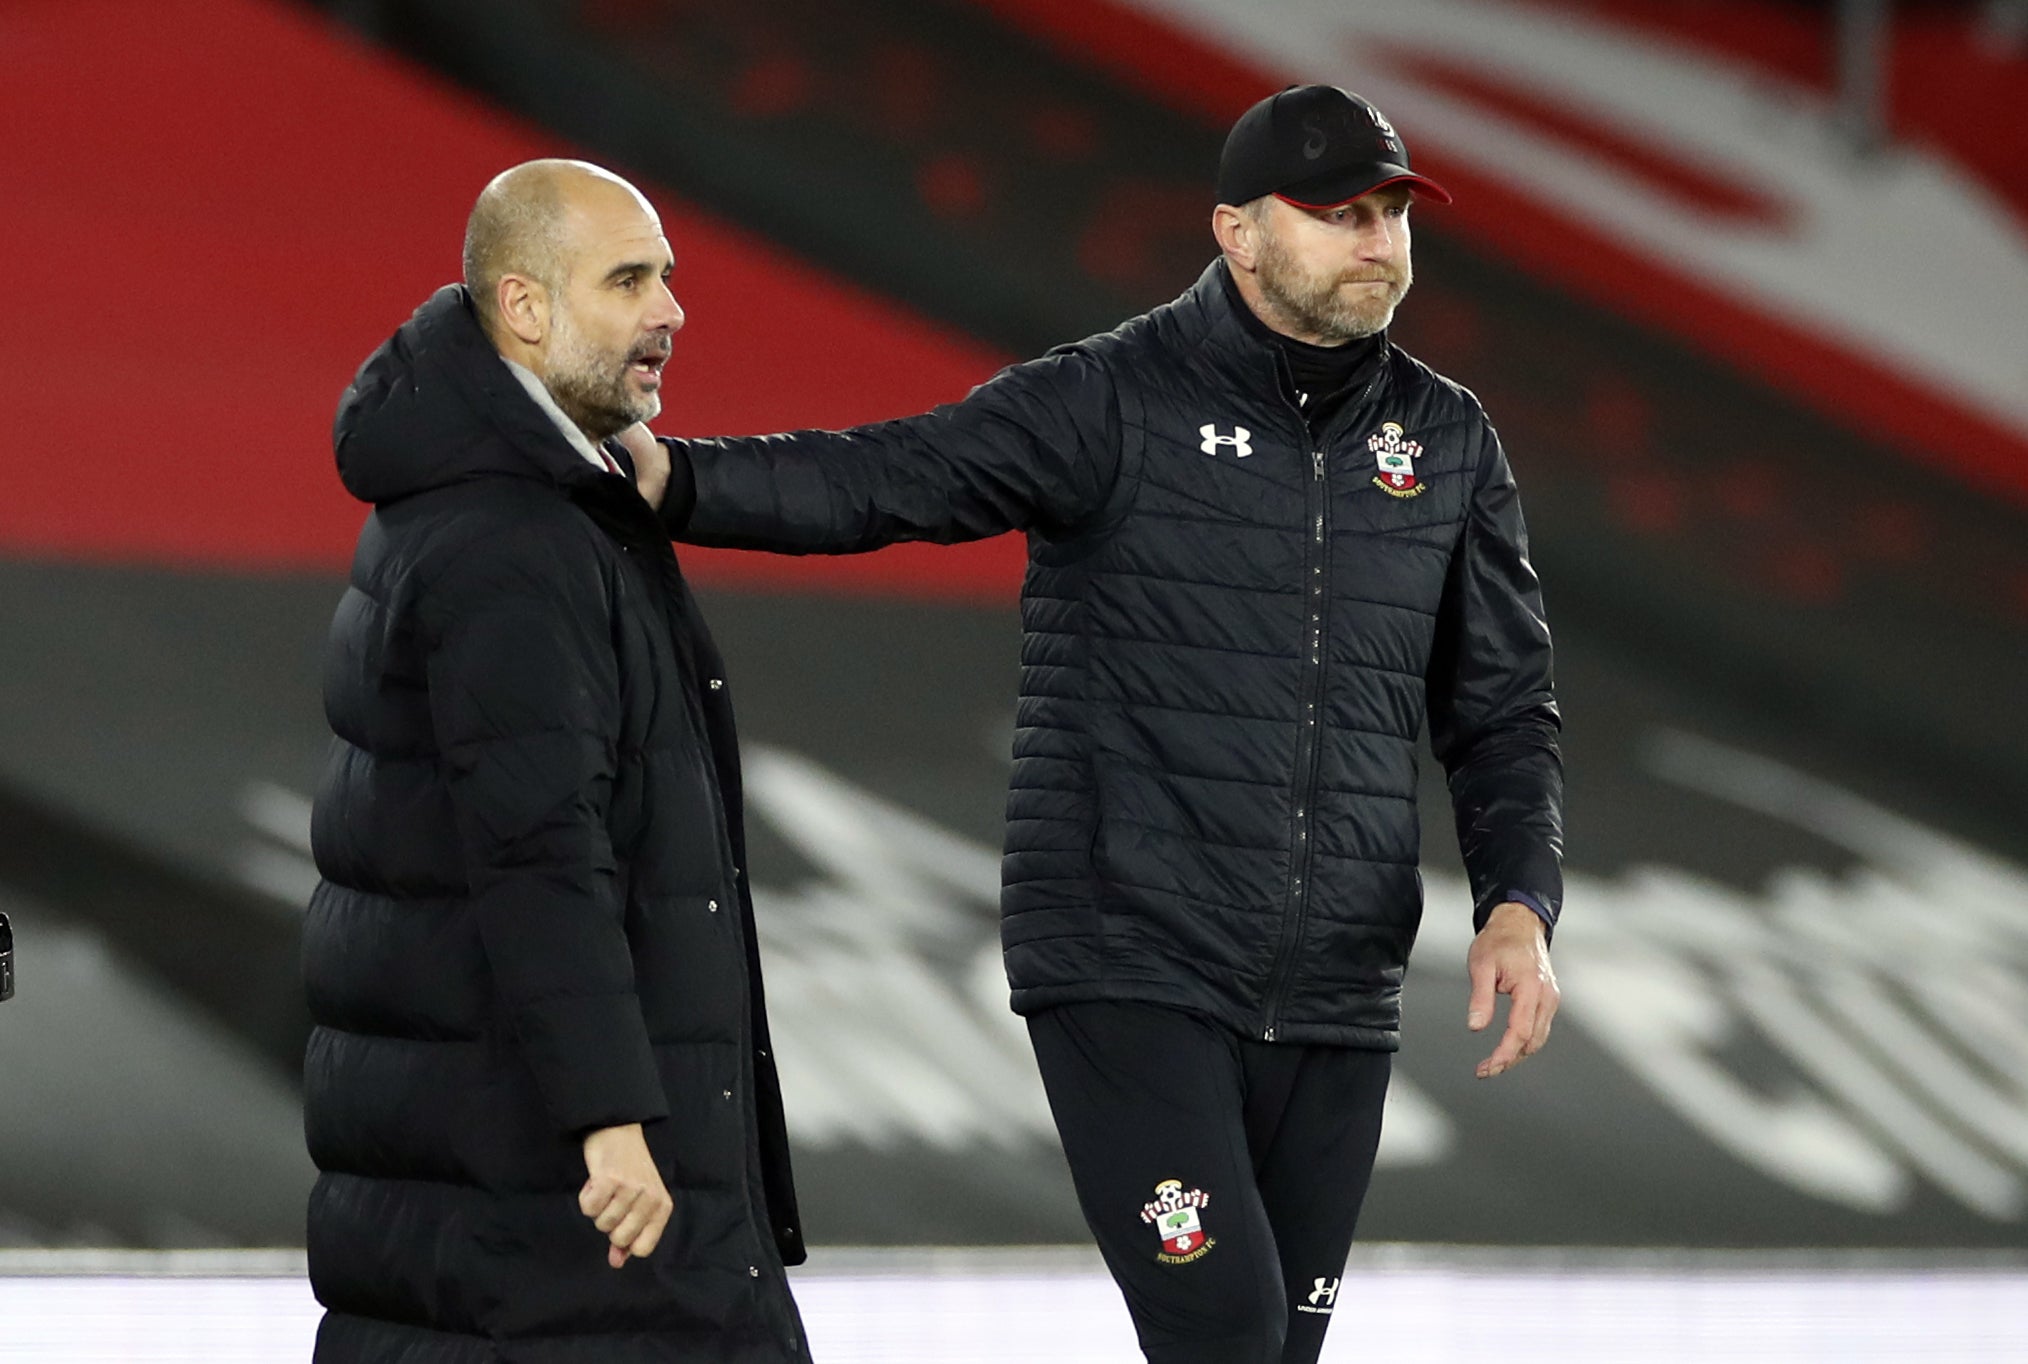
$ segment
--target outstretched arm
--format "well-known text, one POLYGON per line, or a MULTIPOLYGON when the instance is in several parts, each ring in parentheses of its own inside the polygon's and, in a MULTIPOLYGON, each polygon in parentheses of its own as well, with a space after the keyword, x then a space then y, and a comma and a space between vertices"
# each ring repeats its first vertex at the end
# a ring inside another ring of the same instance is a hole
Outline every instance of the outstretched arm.
POLYGON ((1016 530, 1059 531, 1075 525, 1102 508, 1117 475, 1117 426, 1111 382, 1101 362, 1075 347, 1003 371, 963 400, 921 415, 840 431, 805 431, 771 436, 665 441, 674 468, 660 511, 673 536, 688 543, 801 553, 852 553, 902 541, 958 542, 1016 530))

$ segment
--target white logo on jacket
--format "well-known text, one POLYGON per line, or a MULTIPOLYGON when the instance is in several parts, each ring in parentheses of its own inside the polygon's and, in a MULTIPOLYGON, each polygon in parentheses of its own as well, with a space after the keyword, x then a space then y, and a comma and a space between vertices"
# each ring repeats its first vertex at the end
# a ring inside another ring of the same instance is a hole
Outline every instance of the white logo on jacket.
POLYGON ((1198 428, 1203 439, 1199 448, 1208 455, 1217 455, 1220 446, 1233 446, 1236 457, 1245 458, 1253 452, 1250 443, 1251 432, 1245 427, 1235 427, 1233 436, 1222 436, 1218 434, 1216 425, 1207 423, 1198 428))

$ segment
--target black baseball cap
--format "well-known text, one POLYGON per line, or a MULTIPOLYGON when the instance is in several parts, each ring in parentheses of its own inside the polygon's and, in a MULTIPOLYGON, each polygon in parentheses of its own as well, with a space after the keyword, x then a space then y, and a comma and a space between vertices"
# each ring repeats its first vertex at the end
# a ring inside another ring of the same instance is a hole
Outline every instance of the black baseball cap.
POLYGON ((1449 203, 1453 196, 1436 182, 1413 172, 1405 142, 1378 109, 1362 97, 1332 85, 1294 85, 1253 105, 1232 126, 1221 155, 1217 184, 1218 202, 1237 206, 1271 193, 1303 208, 1325 208, 1343 204, 1389 184, 1406 183, 1440 202, 1449 203))

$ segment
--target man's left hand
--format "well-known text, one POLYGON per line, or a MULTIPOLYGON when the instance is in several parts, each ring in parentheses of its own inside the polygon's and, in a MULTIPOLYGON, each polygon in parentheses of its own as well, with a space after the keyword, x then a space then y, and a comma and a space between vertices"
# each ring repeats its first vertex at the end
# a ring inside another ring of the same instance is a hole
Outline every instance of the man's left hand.
POLYGON ((621 432, 615 437, 631 456, 635 471, 637 488, 651 507, 659 510, 666 493, 671 474, 670 455, 644 424, 636 423, 621 432))
POLYGON ((1552 1020, 1560 1004, 1560 994, 1549 959, 1546 929, 1542 919, 1525 905, 1508 901, 1496 907, 1470 947, 1467 964, 1471 987, 1467 1026, 1475 1032, 1485 1029, 1493 1019, 1496 993, 1510 996, 1507 1028, 1496 1049, 1476 1068, 1478 1078, 1495 1077, 1541 1049, 1548 1039, 1552 1020))

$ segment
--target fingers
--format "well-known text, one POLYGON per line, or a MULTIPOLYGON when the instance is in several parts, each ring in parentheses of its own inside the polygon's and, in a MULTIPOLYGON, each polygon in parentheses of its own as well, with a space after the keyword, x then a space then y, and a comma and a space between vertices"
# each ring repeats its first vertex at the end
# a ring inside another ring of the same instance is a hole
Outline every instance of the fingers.
POLYGON ((1481 1063, 1476 1072, 1479 1078, 1493 1078, 1540 1051, 1549 1039, 1553 1019, 1560 1005, 1560 992, 1553 976, 1546 974, 1523 978, 1512 988, 1507 1027, 1497 1048, 1481 1063))
POLYGON ((1553 980, 1545 985, 1537 1012, 1533 1031, 1524 1048, 1524 1055, 1532 1055, 1541 1050, 1548 1040, 1553 1019, 1560 1005, 1560 993, 1553 980))
POLYGON ((616 1269, 622 1267, 628 1258, 647 1255, 656 1248, 673 1210, 673 1203, 638 1122, 591 1130, 582 1139, 588 1177, 579 1194, 579 1208, 609 1240, 608 1263, 616 1269))
POLYGON ((1492 1020, 1495 1001, 1496 970, 1490 962, 1475 959, 1468 962, 1468 970, 1471 986, 1468 1004, 1467 1023, 1470 1030, 1475 1032, 1483 1030, 1492 1020))
POLYGON ((667 1222, 672 1206, 669 1197, 659 1190, 643 1190, 622 1219, 608 1233, 613 1247, 636 1257, 645 1257, 654 1249, 667 1222))
MULTIPOLYGON (((581 1213, 594 1219, 594 1225, 603 1232, 609 1232, 619 1219, 615 1209, 622 1209, 631 1200, 624 1196, 622 1186, 610 1178, 593 1177, 581 1188, 578 1201, 581 1213)), ((628 1252, 617 1244, 609 1245, 608 1264, 615 1269, 621 1268, 628 1257, 628 1252)))
POLYGON ((673 1210, 673 1201, 664 1188, 621 1184, 609 1179, 593 1178, 580 1190, 579 1207, 609 1239, 608 1261, 613 1268, 621 1268, 629 1257, 645 1257, 657 1247, 673 1210))
POLYGON ((1491 1024, 1499 995, 1510 996, 1507 1025, 1494 1051, 1475 1070, 1480 1079, 1497 1076, 1540 1050, 1548 1040, 1551 1024, 1561 998, 1548 958, 1546 937, 1541 923, 1525 905, 1498 905, 1467 953, 1467 968, 1471 986, 1467 1018, 1468 1028, 1478 1032, 1491 1024))
POLYGON ((624 1243, 614 1234, 646 1191, 640 1185, 616 1189, 606 1204, 594 1217, 594 1224, 598 1230, 608 1235, 616 1245, 624 1243))
POLYGON ((1541 991, 1536 981, 1522 981, 1512 989, 1508 1015, 1508 1025, 1495 1051, 1481 1063, 1477 1070, 1478 1078, 1489 1078, 1499 1075, 1517 1063, 1526 1052, 1533 1052, 1528 1044, 1533 1036, 1538 1015, 1541 991))
POLYGON ((642 1230, 638 1233, 630 1248, 632 1254, 639 1257, 645 1257, 651 1254, 658 1246, 673 1212, 673 1199, 665 1192, 655 1197, 653 1214, 645 1219, 642 1230))

